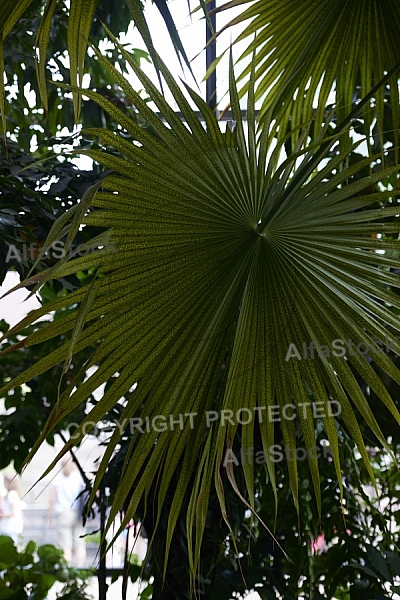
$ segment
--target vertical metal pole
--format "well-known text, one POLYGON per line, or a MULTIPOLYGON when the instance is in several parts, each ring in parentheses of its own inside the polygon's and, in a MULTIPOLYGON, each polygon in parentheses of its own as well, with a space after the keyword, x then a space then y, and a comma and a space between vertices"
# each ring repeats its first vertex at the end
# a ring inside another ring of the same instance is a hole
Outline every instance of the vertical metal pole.
MULTIPOLYGON (((206 19, 206 41, 207 45, 206 50, 206 68, 207 70, 216 58, 216 39, 208 45, 210 39, 212 39, 213 35, 216 31, 216 14, 213 12, 216 7, 216 0, 211 0, 208 5, 210 13, 210 20, 213 31, 211 31, 208 21, 206 19)), ((217 103, 216 90, 216 71, 214 71, 208 78, 206 82, 206 101, 210 108, 215 111, 217 103)))
MULTIPOLYGON (((107 592, 108 586, 106 580, 106 558, 105 551, 107 547, 107 541, 105 540, 101 543, 100 552, 100 563, 97 572, 98 581, 99 589, 99 600, 107 600, 107 592)), ((102 539, 105 531, 106 519, 106 510, 107 496, 104 487, 100 487, 100 495, 99 499, 100 505, 99 509, 100 513, 100 531, 101 537, 102 539)))

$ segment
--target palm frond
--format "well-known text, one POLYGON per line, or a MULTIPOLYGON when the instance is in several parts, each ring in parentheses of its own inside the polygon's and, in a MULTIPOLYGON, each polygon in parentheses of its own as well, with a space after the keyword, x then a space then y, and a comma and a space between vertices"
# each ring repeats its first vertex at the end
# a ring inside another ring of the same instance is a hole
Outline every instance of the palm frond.
MULTIPOLYGON (((261 119, 273 102, 280 96, 281 126, 284 134, 289 124, 293 129, 311 118, 315 105, 317 126, 322 123, 329 96, 335 82, 335 99, 338 121, 342 121, 351 109, 358 88, 360 98, 364 97, 374 85, 378 83, 384 75, 396 66, 400 66, 400 49, 397 39, 400 23, 400 5, 398 1, 388 3, 377 0, 354 0, 350 3, 339 0, 293 0, 283 3, 278 0, 234 0, 216 8, 219 12, 243 6, 243 12, 231 20, 223 29, 248 22, 234 43, 246 41, 248 45, 242 53, 238 62, 247 60, 253 52, 253 37, 257 34, 256 100, 262 100, 261 119)), ((398 130, 400 123, 398 73, 394 73, 389 82, 390 96, 385 100, 385 89, 381 88, 375 93, 375 108, 365 104, 363 115, 367 132, 376 116, 380 135, 389 127, 393 130, 396 146, 399 141, 398 130)), ((240 92, 241 97, 249 88, 250 65, 243 67, 238 80, 243 82, 240 92)))
MULTIPOLYGON (((306 146, 306 134, 283 164, 279 160, 281 145, 274 146, 272 117, 260 130, 242 120, 232 63, 230 67, 230 96, 236 127, 224 134, 213 112, 193 90, 187 89, 206 121, 205 129, 194 115, 190 104, 159 57, 156 63, 184 118, 182 123, 159 91, 123 48, 119 48, 165 119, 164 123, 113 66, 97 54, 155 135, 151 135, 99 94, 89 90, 83 92, 121 121, 125 137, 99 128, 86 131, 114 146, 120 156, 103 151, 86 151, 87 155, 115 172, 102 181, 100 191, 87 197, 87 204, 97 209, 82 216, 83 210, 72 212, 70 229, 64 216, 51 235, 76 231, 80 223, 103 227, 117 252, 92 253, 60 263, 55 271, 44 273, 38 281, 96 267, 98 276, 88 288, 70 293, 45 309, 70 308, 65 317, 50 324, 21 341, 18 349, 64 333, 65 344, 0 390, 1 395, 92 346, 95 350, 76 380, 61 386, 60 398, 27 462, 60 420, 102 384, 111 381, 100 401, 95 405, 48 470, 116 404, 130 394, 95 477, 94 494, 125 429, 132 439, 108 523, 129 498, 123 527, 158 480, 159 508, 176 474, 165 558, 184 495, 191 492, 187 519, 190 565, 195 572, 204 528, 210 488, 214 479, 225 520, 223 485, 228 479, 236 488, 235 468, 223 458, 238 438, 245 454, 260 433, 270 479, 276 495, 274 447, 280 436, 293 453, 301 429, 317 500, 320 507, 319 472, 321 465, 310 450, 316 446, 313 406, 318 403, 341 487, 341 474, 335 418, 329 409, 333 400, 342 408, 339 417, 356 442, 373 481, 373 474, 358 421, 360 414, 384 447, 388 446, 355 376, 359 374, 400 424, 399 413, 368 357, 357 352, 344 355, 319 351, 315 359, 288 359, 288 349, 312 342, 320 349, 341 338, 356 345, 385 339, 388 326, 399 332, 400 322, 390 308, 400 308, 400 277, 392 271, 399 263, 386 253, 399 249, 398 191, 369 193, 371 187, 388 176, 397 174, 399 167, 385 168, 358 179, 353 178, 373 161, 369 158, 346 168, 347 153, 330 154, 339 138, 326 136, 327 126, 316 134, 312 143, 306 146), (279 426, 266 415, 277 406, 280 416, 288 403, 296 408, 296 421, 283 418, 279 426), (83 383, 81 373, 93 366, 99 367, 83 383)), ((251 461, 237 467, 244 470, 246 489, 238 491, 254 511, 254 471, 251 461)), ((371 357, 395 382, 400 382, 400 372, 383 352, 371 357)), ((294 502, 298 506, 297 461, 287 461, 294 502)), ((43 314, 42 309, 25 318, 20 328, 43 314)), ((248 115, 254 115, 254 94, 248 96, 248 115)))

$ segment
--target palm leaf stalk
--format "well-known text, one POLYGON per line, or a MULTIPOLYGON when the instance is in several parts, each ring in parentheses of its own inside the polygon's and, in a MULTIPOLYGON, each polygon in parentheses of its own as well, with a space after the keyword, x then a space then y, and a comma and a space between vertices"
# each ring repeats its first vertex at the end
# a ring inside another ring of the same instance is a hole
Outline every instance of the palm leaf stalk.
MULTIPOLYGON (((390 307, 399 308, 400 277, 392 271, 399 265, 388 253, 399 248, 398 190, 370 193, 370 187, 399 170, 396 165, 355 180, 357 173, 374 163, 368 157, 345 169, 347 153, 331 153, 340 136, 327 137, 329 121, 309 143, 305 126, 293 154, 283 160, 270 110, 261 129, 256 127, 253 88, 248 95, 247 126, 242 119, 231 59, 230 68, 230 98, 236 125, 224 132, 209 106, 189 86, 182 92, 159 57, 156 64, 184 116, 185 124, 124 49, 120 49, 165 120, 154 113, 119 71, 95 51, 154 134, 147 132, 101 95, 85 89, 84 94, 95 100, 123 126, 124 136, 101 129, 86 130, 114 147, 121 156, 93 150, 84 153, 115 172, 101 181, 101 189, 92 189, 82 203, 54 225, 48 241, 74 235, 80 225, 105 227, 105 235, 96 241, 101 248, 108 236, 118 251, 61 260, 55 268, 35 276, 19 287, 97 267, 97 276, 93 283, 31 313, 2 338, 15 333, 51 310, 67 309, 65 316, 20 341, 15 350, 64 334, 67 342, 0 390, 0 395, 65 361, 64 371, 83 348, 96 347, 73 381, 60 385, 60 395, 41 436, 27 459, 27 463, 59 421, 106 381, 106 391, 47 470, 46 474, 118 402, 123 402, 124 410, 108 444, 94 483, 92 500, 124 431, 131 435, 130 447, 109 517, 109 526, 126 499, 130 498, 121 529, 132 518, 142 498, 157 484, 157 507, 161 507, 176 473, 166 545, 166 565, 171 539, 190 481, 192 488, 186 522, 191 572, 196 573, 211 487, 214 481, 224 518, 229 522, 224 500, 226 476, 244 501, 254 510, 254 470, 251 461, 235 467, 224 458, 239 435, 244 454, 254 446, 255 431, 260 432, 272 488, 276 499, 275 465, 270 452, 280 428, 285 445, 295 452, 299 427, 308 451, 316 445, 312 403, 319 401, 340 488, 342 484, 335 418, 329 410, 332 399, 341 407, 340 419, 357 444, 373 482, 374 477, 355 413, 356 409, 384 447, 389 448, 354 374, 358 373, 400 424, 400 415, 367 356, 358 353, 341 356, 319 354, 314 360, 287 359, 288 347, 313 340, 317 346, 351 338, 354 345, 385 339, 388 327, 399 332, 400 324, 390 307), (279 406, 279 415, 288 403, 296 406, 296 421, 282 418, 279 425, 265 416, 269 408, 279 406), (238 489, 234 469, 243 469, 247 489, 238 489), (207 124, 204 128, 193 111, 189 100, 197 106, 207 124), (92 365, 99 368, 85 380, 85 374, 92 365), (222 426, 221 415, 231 415, 222 426), (160 420, 168 426, 161 432, 160 420)), ((376 353, 372 358, 394 380, 400 383, 400 373, 386 353, 376 353)), ((308 460, 318 506, 321 511, 318 459, 309 451, 308 460)), ((297 461, 287 461, 294 503, 298 509, 297 461)))
MULTIPOLYGON (((334 95, 338 121, 342 121, 350 111, 358 87, 361 99, 388 72, 400 63, 400 47, 397 40, 400 27, 400 1, 384 2, 380 0, 354 0, 348 3, 341 0, 290 0, 284 4, 278 0, 232 0, 217 8, 216 12, 228 11, 233 8, 242 7, 242 12, 231 20, 217 35, 231 26, 246 24, 242 32, 235 38, 234 43, 249 42, 237 61, 244 65, 237 82, 244 82, 238 95, 243 96, 248 90, 251 67, 248 61, 253 51, 253 38, 257 34, 256 100, 262 101, 261 121, 272 104, 275 94, 282 92, 280 121, 284 133, 289 125, 294 129, 312 117, 313 106, 317 106, 315 115, 317 128, 322 122, 329 96, 335 83, 334 95)), ((364 105, 363 115, 366 136, 376 117, 382 142, 384 131, 392 130, 396 147, 399 143, 398 131, 400 124, 398 74, 394 73, 388 83, 390 92, 386 101, 384 87, 378 89, 373 102, 364 105)), ((209 72, 215 68, 223 54, 216 59, 209 72)))

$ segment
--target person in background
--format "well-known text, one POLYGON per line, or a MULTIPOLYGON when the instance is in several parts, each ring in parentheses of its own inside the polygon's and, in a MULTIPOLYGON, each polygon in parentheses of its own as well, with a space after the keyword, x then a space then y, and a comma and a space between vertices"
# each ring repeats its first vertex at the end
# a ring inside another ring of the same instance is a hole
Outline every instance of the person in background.
POLYGON ((0 535, 6 535, 11 537, 16 545, 18 544, 18 539, 23 530, 23 519, 22 512, 24 504, 21 497, 16 479, 0 474, 0 535))
POLYGON ((54 479, 50 490, 50 494, 48 512, 48 519, 50 523, 54 514, 56 518, 58 545, 64 552, 65 559, 79 568, 83 568, 86 557, 86 541, 79 536, 84 533, 81 518, 79 511, 79 499, 77 499, 83 488, 83 483, 80 475, 70 458, 62 462, 62 470, 54 479))

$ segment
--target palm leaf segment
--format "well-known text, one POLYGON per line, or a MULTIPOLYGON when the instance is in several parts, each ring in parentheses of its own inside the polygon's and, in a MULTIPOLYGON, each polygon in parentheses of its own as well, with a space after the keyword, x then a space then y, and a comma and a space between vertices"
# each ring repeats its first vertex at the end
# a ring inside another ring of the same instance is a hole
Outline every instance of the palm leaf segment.
MULTIPOLYGON (((59 264, 55 272, 44 273, 41 280, 99 266, 99 276, 88 289, 80 289, 27 317, 19 328, 50 310, 65 307, 73 308, 67 315, 25 339, 19 346, 34 344, 64 332, 70 341, 8 384, 1 393, 40 374, 91 345, 97 345, 90 361, 82 366, 81 376, 64 389, 32 456, 57 422, 104 382, 111 381, 100 402, 96 404, 60 456, 82 438, 90 423, 96 422, 138 382, 125 407, 119 424, 131 435, 131 452, 115 495, 110 521, 133 489, 125 520, 129 520, 158 477, 159 506, 163 502, 175 471, 178 475, 171 511, 166 553, 190 481, 191 499, 187 515, 188 538, 192 569, 196 568, 213 477, 224 516, 223 464, 234 487, 236 467, 225 462, 225 452, 239 433, 244 453, 254 445, 255 429, 259 427, 271 482, 275 492, 275 467, 270 451, 276 440, 276 423, 268 416, 267 407, 294 404, 307 450, 316 445, 312 403, 318 400, 341 486, 339 457, 335 421, 328 407, 333 398, 341 407, 341 417, 368 465, 368 458, 354 410, 355 406, 381 442, 386 443, 355 377, 357 371, 400 423, 400 416, 380 379, 364 355, 320 356, 313 360, 286 360, 289 346, 313 340, 321 346, 339 338, 357 343, 386 338, 386 324, 399 331, 399 324, 389 307, 400 307, 399 297, 391 289, 400 286, 400 278, 391 272, 398 262, 379 252, 399 247, 397 239, 375 235, 399 232, 395 192, 363 193, 367 186, 396 171, 394 167, 349 184, 349 179, 371 162, 368 158, 347 169, 339 169, 346 157, 342 154, 319 166, 336 140, 318 141, 279 164, 281 146, 274 147, 266 125, 259 134, 255 129, 253 93, 248 94, 248 127, 243 124, 231 65, 231 101, 237 126, 222 133, 214 114, 194 91, 186 89, 208 124, 205 130, 160 59, 158 65, 186 120, 184 125, 148 78, 126 54, 146 90, 164 116, 163 123, 111 64, 108 68, 154 133, 150 134, 129 119, 111 103, 88 89, 84 92, 116 117, 134 142, 102 129, 90 131, 115 147, 123 158, 94 150, 87 154, 116 173, 102 181, 102 190, 86 200, 98 209, 85 216, 85 224, 105 227, 118 253, 91 254, 59 264), (144 432, 128 429, 139 414, 144 432), (376 208, 380 201, 390 197, 394 207, 376 208), (97 371, 84 381, 84 374, 91 365, 98 365, 97 371)), ((122 434, 116 427, 95 480, 97 487, 122 434)), ((294 450, 297 442, 295 421, 280 419, 284 443, 294 450)), ((399 383, 400 373, 385 353, 375 354, 376 363, 399 383)), ((246 481, 248 502, 253 506, 253 464, 242 463, 246 481)), ((288 466, 294 501, 297 505, 298 490, 296 461, 289 461, 288 466)), ((309 464, 319 503, 319 463, 310 455, 309 464)), ((72 231, 64 216, 49 239, 72 231)), ((76 230, 87 205, 74 209, 73 226, 76 230)))
MULTIPOLYGON (((380 0, 354 0, 347 2, 340 0, 290 0, 284 3, 277 0, 233 0, 216 9, 220 11, 243 5, 244 10, 225 27, 244 23, 251 19, 234 43, 257 38, 256 100, 263 100, 260 118, 271 105, 272 95, 266 93, 272 86, 275 94, 282 91, 282 114, 280 118, 284 133, 290 120, 293 129, 310 118, 318 95, 318 104, 316 118, 318 124, 323 121, 325 109, 332 86, 336 81, 336 101, 338 120, 342 121, 351 109, 357 84, 360 88, 361 98, 388 72, 400 62, 400 47, 398 43, 398 32, 400 28, 400 1, 384 2, 380 0)), ((376 115, 381 135, 384 130, 393 129, 397 143, 400 122, 398 78, 395 74, 390 81, 390 91, 391 119, 389 108, 384 106, 384 87, 380 88, 375 96, 376 106, 374 111, 366 104, 363 116, 368 130, 376 115)), ((253 43, 249 43, 239 60, 248 59, 253 51, 253 43)), ((248 79, 251 67, 244 68, 239 80, 248 79)), ((249 88, 247 83, 242 88, 242 95, 249 88)))

